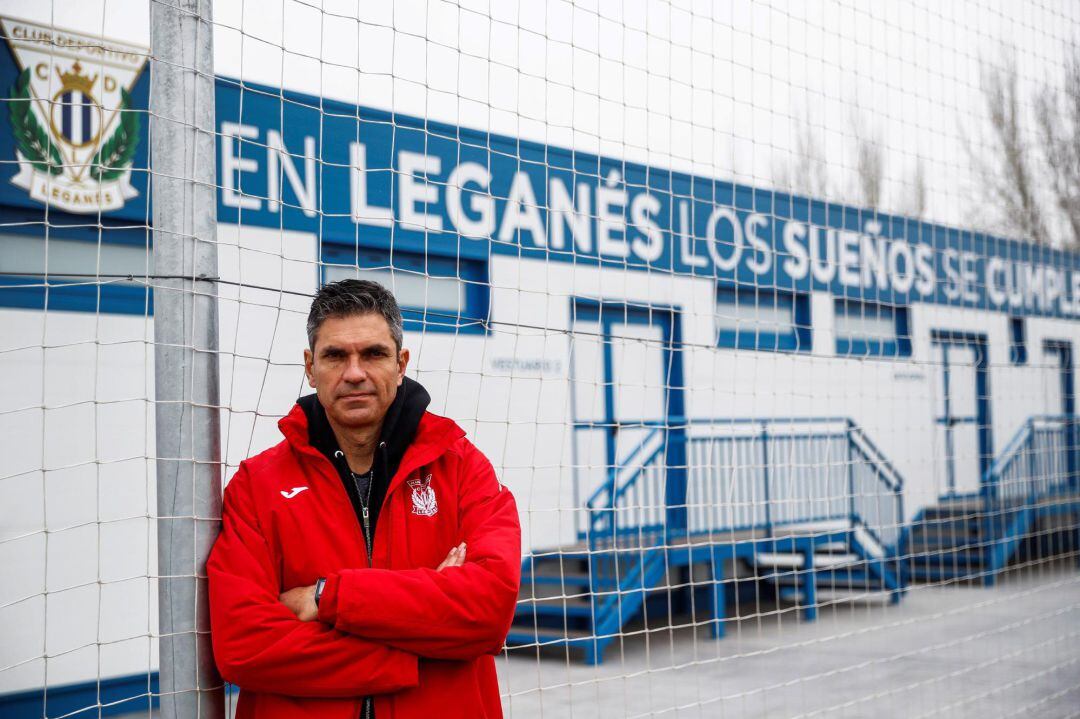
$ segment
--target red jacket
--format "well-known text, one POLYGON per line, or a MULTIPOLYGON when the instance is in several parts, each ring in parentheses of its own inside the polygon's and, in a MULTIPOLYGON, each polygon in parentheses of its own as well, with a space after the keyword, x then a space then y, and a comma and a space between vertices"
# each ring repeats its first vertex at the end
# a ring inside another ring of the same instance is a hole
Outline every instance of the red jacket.
POLYGON ((222 531, 208 559, 211 628, 216 663, 224 679, 241 687, 236 719, 357 718, 364 695, 374 695, 377 719, 502 716, 493 654, 499 653, 513 617, 520 577, 520 525, 512 494, 498 482, 490 463, 452 420, 426 412, 390 483, 375 530, 373 562, 369 568, 361 527, 333 464, 309 443, 306 415, 298 405, 278 424, 286 440, 243 463, 225 490, 222 531), (313 584, 318 577, 328 577, 319 606, 319 621, 301 622, 277 599, 284 590, 313 584), (434 570, 454 545, 466 541, 466 564, 438 572, 434 570))

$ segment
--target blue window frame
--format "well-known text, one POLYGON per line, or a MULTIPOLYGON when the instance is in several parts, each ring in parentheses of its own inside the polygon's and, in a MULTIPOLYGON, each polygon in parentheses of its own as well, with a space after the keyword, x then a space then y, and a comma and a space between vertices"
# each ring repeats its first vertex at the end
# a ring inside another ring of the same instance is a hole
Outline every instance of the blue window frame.
POLYGON ((1026 331, 1025 320, 1020 317, 1012 317, 1009 319, 1010 337, 1010 362, 1014 365, 1023 365, 1027 363, 1026 331))
POLYGON ((371 279, 378 282, 394 292, 402 311, 405 329, 409 331, 435 331, 486 334, 489 305, 488 267, 485 260, 395 250, 391 251, 324 242, 322 250, 322 283, 349 278, 371 279))
POLYGON ((148 277, 153 271, 149 231, 144 227, 114 227, 94 225, 45 225, 40 212, 30 215, 0 207, 0 214, 7 226, 0 227, 0 307, 60 311, 87 312, 149 316, 153 314, 153 300, 148 277))
POLYGON ((909 357, 912 353, 909 307, 841 298, 835 300, 835 321, 836 351, 838 355, 864 356, 909 357))
POLYGON ((715 318, 718 347, 770 351, 809 351, 811 347, 810 303, 808 294, 753 286, 718 285, 715 318))

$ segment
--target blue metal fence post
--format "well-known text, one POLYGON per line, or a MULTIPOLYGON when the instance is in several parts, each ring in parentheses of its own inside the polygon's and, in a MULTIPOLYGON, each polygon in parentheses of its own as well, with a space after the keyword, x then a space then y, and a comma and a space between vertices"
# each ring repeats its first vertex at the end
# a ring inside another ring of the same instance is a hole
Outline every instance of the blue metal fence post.
POLYGON ((1080 465, 1077 454, 1080 447, 1078 447, 1077 424, 1077 419, 1075 415, 1069 414, 1065 418, 1066 438, 1067 486, 1073 491, 1080 488, 1080 477, 1078 477, 1078 465, 1080 465))
POLYGON ((771 505, 770 476, 769 467, 768 435, 767 426, 763 423, 760 437, 762 445, 762 467, 764 507, 765 511, 765 525, 767 536, 773 536, 771 505))
POLYGON ((724 584, 723 558, 716 553, 715 546, 711 557, 712 573, 712 613, 711 636, 716 639, 722 638, 725 634, 726 602, 726 588, 724 584))
POLYGON ((857 518, 855 502, 854 458, 854 442, 852 434, 852 423, 850 419, 847 422, 847 430, 846 434, 847 442, 847 464, 848 486, 849 510, 849 518, 853 523, 857 518))
POLYGON ((799 551, 803 559, 802 575, 798 584, 802 592, 803 612, 804 621, 810 622, 815 621, 818 615, 817 597, 816 592, 817 586, 816 571, 814 565, 815 546, 812 540, 807 539, 800 542, 799 551))
POLYGON ((664 429, 665 447, 664 451, 666 478, 665 486, 666 524, 666 536, 668 540, 683 536, 687 533, 688 525, 687 490, 687 462, 685 420, 679 416, 670 420, 680 425, 664 429))
POLYGON ((1025 423, 1028 435, 1028 456, 1029 470, 1026 484, 1030 485, 1022 488, 1024 492, 1024 500, 1027 500, 1031 489, 1034 485, 1037 475, 1037 444, 1033 418, 1028 418, 1025 423))

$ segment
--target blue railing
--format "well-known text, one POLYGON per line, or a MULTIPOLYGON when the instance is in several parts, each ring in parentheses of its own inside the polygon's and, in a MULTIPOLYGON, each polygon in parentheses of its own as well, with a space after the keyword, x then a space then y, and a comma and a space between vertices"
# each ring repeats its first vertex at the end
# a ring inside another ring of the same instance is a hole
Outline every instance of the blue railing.
POLYGON ((654 489, 658 484, 654 481, 638 481, 644 473, 664 473, 663 459, 667 444, 665 427, 646 425, 648 431, 633 448, 627 457, 616 465, 608 468, 606 481, 597 488, 586 502, 589 520, 588 538, 595 544, 612 538, 621 531, 634 530, 654 530, 663 526, 662 514, 658 522, 655 511, 664 497, 641 496, 641 488, 654 489), (627 504, 631 512, 623 511, 627 504))
MULTIPOLYGON (((593 545, 610 544, 619 536, 634 535, 652 542, 660 538, 758 529, 771 536, 778 528, 797 524, 836 523, 862 528, 886 553, 897 543, 903 519, 903 477, 857 424, 847 418, 797 418, 694 420, 668 423, 644 422, 619 425, 643 431, 628 455, 607 470, 606 479, 587 500, 588 538, 593 545), (683 466, 667 466, 673 444, 681 443, 685 451, 673 456, 685 457, 683 466), (672 496, 686 498, 673 507, 672 496)), ((579 425, 584 429, 597 429, 591 425, 579 425)))
POLYGON ((1028 417, 1001 454, 991 465, 984 475, 981 490, 984 497, 994 502, 1034 502, 1041 498, 1076 488, 1080 446, 1078 442, 1078 417, 1069 415, 1046 415, 1028 417))

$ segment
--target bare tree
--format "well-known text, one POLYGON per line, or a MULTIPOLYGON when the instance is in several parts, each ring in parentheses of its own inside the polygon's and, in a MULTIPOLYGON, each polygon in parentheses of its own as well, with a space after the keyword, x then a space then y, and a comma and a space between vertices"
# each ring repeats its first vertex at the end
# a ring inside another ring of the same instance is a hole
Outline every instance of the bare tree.
POLYGON ((828 166, 814 131, 808 120, 804 118, 799 123, 795 133, 795 147, 788 157, 788 162, 774 165, 774 177, 777 185, 793 192, 817 199, 827 199, 830 189, 828 166))
POLYGON ((916 219, 922 219, 926 213, 928 198, 928 190, 925 172, 925 165, 921 155, 916 155, 915 163, 905 187, 905 198, 901 210, 904 215, 916 219))
POLYGON ((886 165, 882 142, 879 133, 863 118, 854 114, 851 121, 852 133, 855 146, 856 164, 854 196, 857 203, 872 210, 882 209, 886 165))
POLYGON ((1018 87, 1018 73, 1014 53, 1003 53, 1005 59, 999 68, 984 62, 981 75, 981 90, 990 122, 990 138, 989 157, 984 157, 982 149, 973 149, 969 138, 965 137, 967 151, 980 180, 985 201, 998 209, 998 227, 1009 233, 1016 234, 1036 242, 1044 243, 1049 241, 1046 213, 1039 201, 1033 165, 1037 160, 1025 142, 1023 130, 1023 110, 1018 87))
POLYGON ((1037 94, 1035 102, 1037 127, 1046 165, 1048 178, 1056 205, 1065 221, 1068 232, 1068 242, 1074 245, 1080 245, 1080 48, 1074 47, 1066 68, 1063 91, 1051 86, 1044 86, 1037 94))

